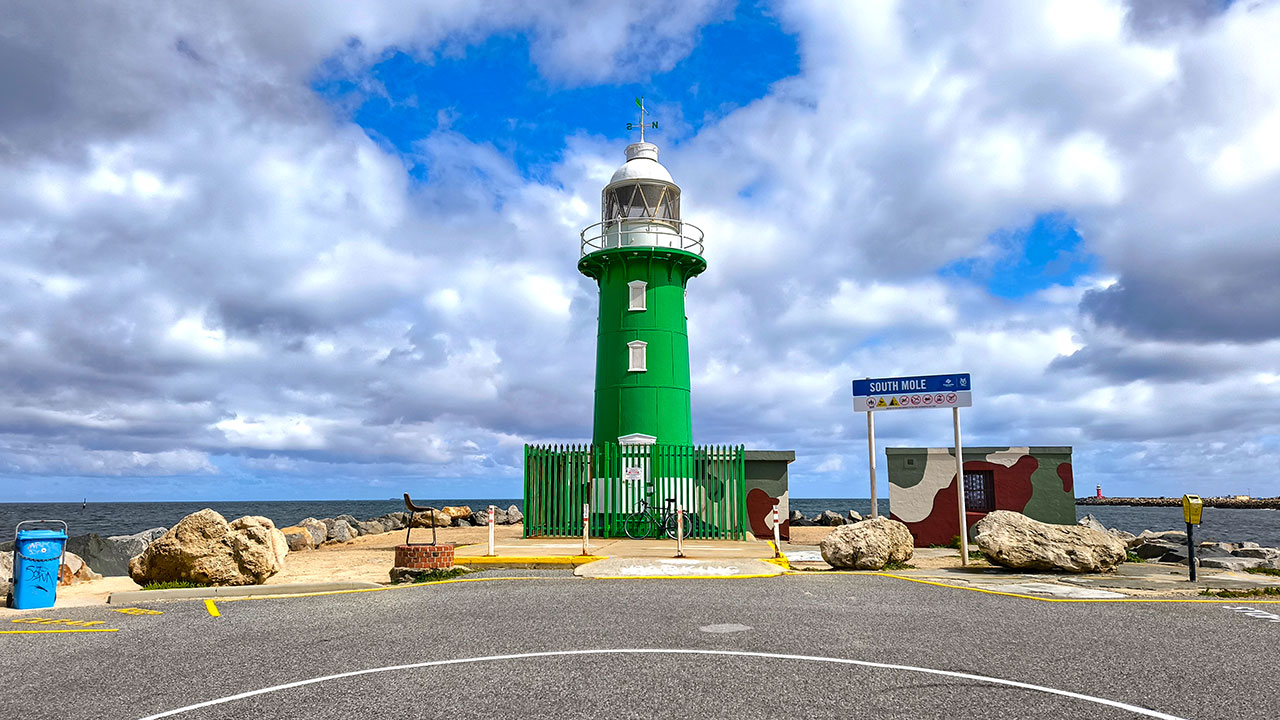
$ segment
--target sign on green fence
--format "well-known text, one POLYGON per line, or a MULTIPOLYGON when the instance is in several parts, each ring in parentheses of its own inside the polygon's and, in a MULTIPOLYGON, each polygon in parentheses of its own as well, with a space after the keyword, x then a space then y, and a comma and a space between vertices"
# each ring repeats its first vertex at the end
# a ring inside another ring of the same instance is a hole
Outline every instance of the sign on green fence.
POLYGON ((685 509, 685 537, 707 539, 743 539, 748 531, 745 496, 744 446, 605 445, 526 446, 524 480, 525 536, 581 536, 583 506, 587 504, 592 537, 625 537, 629 518, 634 531, 636 515, 651 513, 657 518, 679 506, 685 509))

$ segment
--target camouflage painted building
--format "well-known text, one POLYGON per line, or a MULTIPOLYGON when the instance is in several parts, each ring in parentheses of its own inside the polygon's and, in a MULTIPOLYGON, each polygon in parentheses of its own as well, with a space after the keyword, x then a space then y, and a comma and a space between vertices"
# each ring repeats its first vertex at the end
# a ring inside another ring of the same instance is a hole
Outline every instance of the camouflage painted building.
POLYGON ((789 520, 788 465, 795 460, 795 451, 772 451, 746 450, 745 455, 745 476, 746 506, 751 532, 756 538, 773 539, 773 509, 777 506, 779 521, 779 538, 789 540, 789 520))
MULTIPOLYGON (((964 452, 964 486, 968 528, 992 510, 1013 510, 1043 522, 1073 525, 1076 521, 1070 447, 965 447, 964 452)), ((946 545, 959 535, 954 452, 952 448, 886 448, 891 517, 906 524, 914 537, 916 546, 946 545)))

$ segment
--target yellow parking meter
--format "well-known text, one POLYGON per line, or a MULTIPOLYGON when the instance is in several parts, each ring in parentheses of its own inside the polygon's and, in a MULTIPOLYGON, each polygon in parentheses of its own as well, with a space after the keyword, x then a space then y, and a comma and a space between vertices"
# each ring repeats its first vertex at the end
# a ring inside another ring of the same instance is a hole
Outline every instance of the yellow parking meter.
POLYGON ((1183 495, 1182 502, 1184 513, 1184 518, 1187 524, 1196 525, 1200 524, 1203 506, 1203 503, 1200 497, 1196 495, 1183 495))
POLYGON ((1199 496, 1187 494, 1182 497, 1182 502, 1186 524, 1186 531, 1188 555, 1189 577, 1191 582, 1196 582, 1196 557, 1193 532, 1194 526, 1201 523, 1203 503, 1199 496))

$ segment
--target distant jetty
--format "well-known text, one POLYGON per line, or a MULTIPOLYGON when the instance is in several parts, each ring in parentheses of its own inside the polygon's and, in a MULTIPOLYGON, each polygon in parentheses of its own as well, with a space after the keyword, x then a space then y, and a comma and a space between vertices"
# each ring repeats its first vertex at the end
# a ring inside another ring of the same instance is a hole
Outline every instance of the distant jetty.
MULTIPOLYGON (((1158 507, 1181 507, 1181 496, 1175 498, 1165 497, 1154 498, 1096 497, 1080 497, 1074 502, 1079 506, 1135 506, 1158 507)), ((1280 497, 1264 498, 1242 497, 1203 497, 1203 502, 1205 507, 1237 509, 1280 509, 1280 497)))

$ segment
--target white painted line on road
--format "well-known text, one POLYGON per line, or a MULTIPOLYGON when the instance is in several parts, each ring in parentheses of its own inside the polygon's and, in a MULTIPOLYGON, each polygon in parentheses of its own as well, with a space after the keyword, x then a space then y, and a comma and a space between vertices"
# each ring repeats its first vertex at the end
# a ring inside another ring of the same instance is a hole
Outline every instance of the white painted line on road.
POLYGON ((726 624, 714 624, 700 627, 699 630, 702 632, 716 634, 724 634, 748 631, 752 629, 750 626, 734 623, 728 623, 726 624))
POLYGON ((957 678, 1035 691, 1112 707, 1148 717, 1160 718, 1164 720, 1186 720, 1179 717, 1121 702, 1028 683, 954 671, 840 658, 743 651, 718 650, 645 648, 641 649, 598 649, 550 651, 431 661, 353 671, 282 684, 203 702, 145 717, 139 720, 158 720, 188 712, 274 692, 340 679, 394 671, 495 661, 574 656, 623 655, 712 655, 830 663, 881 669, 896 670, 957 678))
POLYGON ((1047 595, 1057 597, 1084 599, 1104 599, 1127 598, 1125 594, 1116 592, 1050 583, 1028 582, 1024 583, 983 586, 987 589, 1008 593, 1030 593, 1047 595))
POLYGON ((1247 606, 1224 606, 1223 609, 1244 614, 1248 616, 1268 621, 1274 623, 1280 623, 1280 615, 1266 611, 1247 606))

